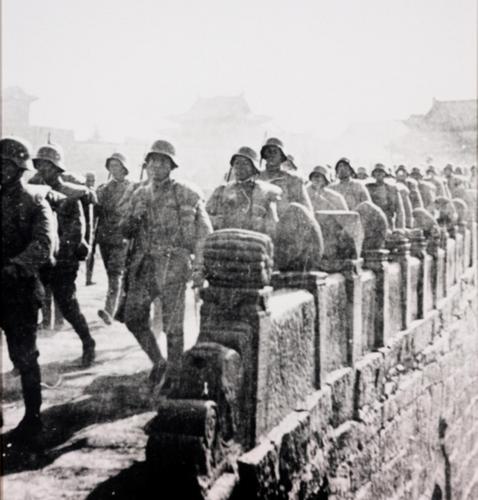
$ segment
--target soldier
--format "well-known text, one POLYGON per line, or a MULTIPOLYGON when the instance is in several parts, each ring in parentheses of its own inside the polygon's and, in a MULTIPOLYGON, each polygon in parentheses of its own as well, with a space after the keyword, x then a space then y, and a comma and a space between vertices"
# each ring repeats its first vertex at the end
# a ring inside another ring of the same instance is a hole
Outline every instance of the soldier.
POLYGON ((412 206, 412 209, 419 208, 423 208, 423 202, 418 185, 417 181, 411 177, 409 175, 408 171, 404 165, 400 165, 397 169, 395 173, 397 183, 402 184, 408 188, 409 192, 410 202, 412 206))
POLYGON ((307 189, 314 211, 339 210, 348 210, 347 203, 342 195, 327 187, 330 185, 330 172, 326 167, 320 166, 315 166, 309 176, 310 184, 307 189))
POLYGON ((127 242, 122 234, 121 223, 124 210, 133 190, 133 184, 126 178, 129 173, 126 157, 120 153, 113 153, 106 161, 105 166, 112 178, 106 183, 98 187, 97 193, 98 203, 97 207, 98 221, 96 238, 108 277, 108 290, 104 309, 98 310, 98 315, 106 324, 111 325, 121 289, 121 282, 124 270, 127 248, 127 242))
POLYGON ((194 288, 201 286, 203 281, 203 248, 205 238, 213 229, 200 194, 194 188, 170 178, 171 171, 178 167, 174 146, 167 141, 157 140, 146 156, 146 166, 151 182, 137 188, 133 194, 123 226, 124 237, 135 240, 128 272, 128 284, 125 302, 125 323, 154 365, 150 377, 151 382, 160 384, 167 378, 173 385, 177 379, 184 342, 183 326, 184 318, 186 285, 191 276, 194 288), (167 336, 168 364, 164 360, 149 324, 149 315, 151 303, 158 295, 161 299, 164 330, 167 336), (165 377, 166 366, 169 376, 165 377))
POLYGON ((338 181, 330 185, 330 188, 342 195, 347 203, 348 209, 353 211, 358 205, 364 201, 371 201, 368 190, 362 182, 356 179, 356 175, 355 171, 347 158, 340 158, 336 164, 335 169, 338 181))
POLYGON ((91 335, 85 318, 81 311, 76 295, 76 279, 79 268, 79 260, 85 260, 88 254, 88 246, 84 238, 85 234, 85 222, 83 208, 80 199, 84 196, 88 196, 89 192, 85 187, 63 181, 61 175, 64 170, 61 147, 54 145, 48 144, 39 148, 37 155, 32 162, 45 182, 52 190, 54 195, 59 194, 64 196, 57 196, 53 206, 58 220, 58 231, 60 243, 55 265, 42 268, 41 277, 44 284, 51 287, 53 296, 57 303, 64 318, 71 324, 81 340, 83 349, 82 360, 82 367, 89 367, 95 359, 95 342, 91 335))
POLYGON ((9 354, 14 366, 20 373, 25 409, 25 415, 14 431, 14 436, 28 440, 38 434, 42 428, 40 413, 41 401, 41 377, 36 344, 36 334, 38 314, 42 296, 42 289, 38 276, 39 268, 53 259, 54 231, 53 219, 50 207, 41 195, 35 192, 33 188, 24 184, 22 178, 24 171, 34 171, 30 156, 29 146, 20 139, 4 137, 0 141, 1 167, 1 202, 2 212, 1 253, 0 324, 6 335, 9 354))
POLYGON ((251 230, 268 234, 271 238, 275 237, 276 225, 278 221, 276 202, 281 198, 281 189, 268 182, 257 180, 259 174, 258 159, 257 153, 249 147, 241 147, 231 158, 230 163, 235 180, 225 185, 221 185, 214 191, 206 205, 206 209, 210 216, 214 229, 235 228, 251 230))
POLYGON ((281 188, 282 192, 282 196, 277 205, 278 216, 281 217, 291 202, 296 202, 302 204, 312 212, 312 207, 305 185, 305 180, 293 172, 284 169, 282 165, 287 159, 282 141, 276 138, 269 138, 263 146, 260 152, 261 158, 266 161, 266 169, 260 173, 259 180, 265 181, 273 184, 281 188))
POLYGON ((426 172, 427 176, 426 180, 434 185, 436 189, 436 197, 443 197, 450 198, 450 193, 448 187, 446 183, 438 174, 434 166, 429 166, 426 172))
POLYGON ((389 175, 384 165, 378 162, 372 171, 372 176, 375 180, 375 182, 367 184, 367 188, 374 203, 382 209, 386 216, 390 229, 405 228, 405 218, 402 200, 397 187, 384 181, 389 175))

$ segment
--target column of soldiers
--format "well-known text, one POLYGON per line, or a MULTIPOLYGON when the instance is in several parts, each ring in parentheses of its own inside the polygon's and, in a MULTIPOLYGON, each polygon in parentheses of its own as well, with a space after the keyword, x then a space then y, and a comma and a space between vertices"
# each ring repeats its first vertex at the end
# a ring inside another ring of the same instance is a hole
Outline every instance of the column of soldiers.
MULTIPOLYGON (((163 140, 156 140, 147 153, 142 166, 147 178, 136 184, 128 180, 129 167, 127 158, 119 152, 114 153, 104 162, 109 178, 94 191, 96 177, 90 172, 85 183, 80 183, 65 170, 61 148, 52 144, 43 145, 32 159, 28 144, 19 139, 4 138, 0 140, 2 177, 2 254, 1 327, 6 335, 10 357, 21 378, 26 415, 17 427, 17 434, 32 436, 41 431, 40 406, 40 371, 35 337, 39 309, 44 298, 44 287, 49 287, 62 315, 72 326, 82 342, 81 366, 88 367, 95 361, 95 343, 76 297, 76 280, 80 262, 86 259, 86 285, 93 284, 94 245, 98 245, 108 278, 108 286, 104 307, 97 313, 108 326, 116 319, 125 323, 151 362, 150 382, 166 391, 177 384, 184 343, 184 323, 186 290, 189 282, 195 289, 203 286, 203 248, 207 235, 217 229, 236 228, 261 232, 275 238, 277 224, 291 203, 298 203, 310 211, 353 210, 362 202, 374 203, 384 211, 391 230, 413 227, 412 209, 422 207, 432 210, 438 196, 460 196, 469 185, 467 178, 448 165, 443 179, 431 167, 425 180, 419 169, 408 170, 402 164, 393 176, 382 163, 376 164, 371 173, 373 181, 362 166, 357 173, 348 158, 340 158, 333 169, 327 165, 312 168, 307 182, 299 175, 296 164, 279 138, 269 138, 258 153, 250 147, 242 146, 231 156, 226 182, 216 188, 206 204, 200 191, 171 175, 183 166, 172 144, 163 140), (167 357, 161 352, 151 325, 151 306, 159 301, 162 327, 167 339, 167 357), (28 185, 22 178, 24 171, 37 171, 28 185)), ((476 172, 471 170, 471 181, 476 183, 476 172)))

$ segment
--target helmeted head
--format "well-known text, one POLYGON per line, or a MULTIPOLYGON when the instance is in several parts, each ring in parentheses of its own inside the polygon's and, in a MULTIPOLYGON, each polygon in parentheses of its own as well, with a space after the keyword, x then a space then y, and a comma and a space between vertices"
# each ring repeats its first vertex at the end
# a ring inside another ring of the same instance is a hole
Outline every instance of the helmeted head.
POLYGON ((260 172, 259 166, 258 155, 252 148, 245 146, 239 148, 237 152, 233 154, 230 160, 230 164, 233 170, 234 176, 238 181, 243 181, 260 172))
POLYGON ((368 178, 368 174, 366 169, 364 168, 366 167, 359 167, 357 170, 357 178, 363 180, 367 179, 368 178))
POLYGON ((111 174, 113 178, 118 179, 122 179, 129 174, 128 161, 126 156, 119 152, 114 152, 111 156, 107 158, 105 163, 105 167, 111 174))
POLYGON ((454 169, 452 164, 448 164, 444 167, 443 172, 443 174, 448 177, 454 173, 454 169))
POLYGON ((60 145, 52 144, 46 144, 38 149, 36 156, 33 159, 33 164, 45 182, 49 184, 56 181, 65 170, 63 160, 63 150, 60 145))
POLYGON ((423 175, 419 167, 413 167, 411 171, 410 176, 416 180, 420 180, 423 179, 423 175))
POLYGON ((31 148, 27 141, 14 137, 5 137, 0 140, 1 174, 1 184, 5 185, 21 177, 25 171, 33 171, 34 169, 31 159, 31 148))
POLYGON ((285 148, 283 143, 280 139, 272 137, 268 139, 262 147, 260 152, 261 158, 266 161, 266 167, 278 168, 281 164, 287 160, 287 156, 285 152, 285 148))
POLYGON ((326 167, 320 165, 313 168, 309 175, 309 181, 316 185, 320 187, 324 187, 330 184, 331 180, 330 170, 326 167))
POLYGON ((341 180, 345 180, 351 177, 356 178, 357 175, 348 158, 342 157, 337 162, 335 166, 335 170, 337 178, 341 180))
POLYGON ((434 166, 432 165, 428 166, 428 167, 426 171, 426 174, 430 176, 434 176, 437 175, 437 172, 434 166))
POLYGON ((145 162, 148 178, 154 182, 160 182, 168 178, 172 170, 178 167, 176 152, 174 147, 170 142, 163 140, 158 140, 153 143, 145 158, 145 162))
POLYGON ((398 182, 405 182, 408 176, 408 172, 407 168, 403 165, 399 165, 396 170, 395 172, 395 176, 398 182))
POLYGON ((374 167, 371 173, 371 174, 375 179, 378 182, 383 182, 385 178, 390 176, 389 173, 386 168, 382 163, 377 163, 374 167))
POLYGON ((455 169, 455 174, 458 175, 464 175, 464 173, 463 169, 459 166, 458 165, 455 169))
POLYGON ((168 157, 171 161, 172 165, 172 169, 179 167, 176 152, 174 146, 169 142, 165 140, 156 140, 152 145, 145 158, 146 163, 153 157, 160 155, 168 157))

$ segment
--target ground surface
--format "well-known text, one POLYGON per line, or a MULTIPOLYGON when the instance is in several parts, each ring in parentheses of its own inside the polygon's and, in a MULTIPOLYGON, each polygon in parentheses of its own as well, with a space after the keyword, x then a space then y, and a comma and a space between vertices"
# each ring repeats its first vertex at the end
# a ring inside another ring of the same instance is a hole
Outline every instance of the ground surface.
MULTIPOLYGON (((84 272, 80 273, 77 281, 80 303, 97 343, 97 361, 90 369, 79 369, 81 346, 79 339, 68 324, 59 332, 41 332, 38 339, 43 385, 43 412, 46 430, 41 450, 28 451, 12 446, 2 449, 2 468, 4 473, 0 498, 8 500, 110 498, 146 498, 142 476, 146 438, 143 427, 154 415, 155 404, 147 382, 151 364, 124 325, 117 323, 108 327, 97 317, 97 309, 103 305, 106 289, 106 278, 101 261, 97 259, 93 286, 84 287, 84 272)), ((2 335, 2 403, 4 422, 2 433, 6 433, 17 424, 23 414, 20 380, 11 373, 12 366, 8 357, 4 338, 2 335)), ((197 332, 193 294, 189 291, 186 318, 186 349, 194 344, 197 332)), ((161 349, 165 352, 165 334, 157 334, 161 349)))

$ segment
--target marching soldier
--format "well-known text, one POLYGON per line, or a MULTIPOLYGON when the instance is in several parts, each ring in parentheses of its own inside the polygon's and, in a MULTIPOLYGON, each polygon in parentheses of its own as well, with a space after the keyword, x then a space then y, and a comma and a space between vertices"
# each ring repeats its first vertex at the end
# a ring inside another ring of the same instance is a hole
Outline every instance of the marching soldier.
POLYGON ((407 169, 404 165, 400 165, 397 169, 395 173, 397 183, 403 185, 407 187, 409 191, 409 196, 412 209, 424 207, 417 180, 416 180, 410 176, 407 169))
POLYGON ((426 180, 434 185, 436 189, 436 197, 443 197, 450 198, 450 193, 448 187, 446 183, 438 174, 434 166, 429 166, 426 172, 428 176, 426 180))
POLYGON ((20 438, 31 439, 41 431, 42 425, 40 416, 41 398, 41 377, 36 344, 36 333, 39 309, 42 297, 42 288, 38 276, 39 268, 52 260, 55 235, 52 212, 44 198, 31 187, 24 184, 22 178, 24 171, 34 171, 30 156, 29 146, 18 138, 2 138, 0 142, 1 166, 1 196, 2 218, 1 245, 0 325, 6 335, 9 354, 15 368, 19 370, 25 407, 25 415, 14 432, 20 438))
POLYGON ((266 164, 265 170, 260 173, 259 180, 265 181, 273 184, 282 189, 282 196, 277 205, 278 215, 280 219, 290 203, 295 202, 299 203, 305 206, 308 210, 312 211, 312 207, 305 185, 304 179, 295 173, 283 168, 282 165, 287 160, 287 156, 284 151, 284 146, 281 140, 276 138, 269 138, 262 147, 260 152, 261 158, 265 160, 266 164))
POLYGON ((173 385, 178 375, 180 358, 184 344, 183 325, 184 321, 186 285, 191 276, 195 287, 201 286, 203 281, 202 260, 204 241, 212 229, 210 220, 198 191, 170 177, 171 171, 178 167, 174 146, 167 141, 157 140, 152 146, 146 157, 146 167, 151 182, 137 188, 133 194, 123 226, 124 237, 135 240, 128 270, 127 292, 125 299, 125 323, 154 365, 149 380, 159 384, 167 378, 173 385), (163 328, 167 337, 168 363, 164 360, 149 324, 150 305, 157 296, 162 300, 163 328), (168 374, 165 378, 166 366, 168 374))
POLYGON ((125 205, 128 201, 133 189, 133 184, 126 178, 129 173, 126 157, 120 153, 113 153, 106 161, 105 166, 111 176, 108 182, 98 187, 97 193, 98 203, 97 207, 98 221, 96 238, 108 277, 108 290, 104 309, 97 311, 100 318, 107 324, 111 324, 115 311, 121 289, 121 282, 124 270, 127 248, 127 242, 122 234, 121 222, 125 205))
POLYGON ((423 203, 423 207, 432 213, 434 212, 435 208, 434 208, 436 196, 436 188, 434 184, 426 180, 424 180, 421 171, 418 167, 413 167, 411 173, 411 177, 416 180, 423 203))
POLYGON ((51 288, 53 296, 58 305, 63 316, 71 324, 81 340, 83 349, 82 360, 82 367, 89 367, 95 359, 95 342, 91 335, 85 318, 81 311, 76 295, 76 279, 79 268, 79 260, 85 260, 88 254, 88 246, 85 240, 85 221, 83 209, 80 199, 89 195, 88 188, 63 181, 61 175, 64 170, 61 147, 52 144, 48 144, 39 148, 37 155, 33 160, 34 165, 44 182, 52 189, 53 207, 57 216, 58 222, 59 248, 55 265, 45 266, 41 271, 41 276, 43 283, 51 288))
POLYGON ((347 158, 340 158, 336 164, 335 169, 338 181, 330 185, 330 188, 342 195, 347 203, 348 209, 353 211, 362 202, 367 201, 371 201, 369 193, 362 181, 357 180, 355 171, 347 158))
POLYGON ((357 179, 361 180, 362 181, 367 181, 369 180, 369 176, 365 167, 358 167, 357 172, 357 179))
POLYGON ((268 182, 258 180, 259 170, 257 153, 249 147, 241 147, 231 158, 230 163, 235 180, 225 185, 221 185, 214 191, 206 205, 206 209, 210 216, 212 224, 215 230, 227 228, 233 228, 246 229, 264 233, 274 238, 278 220, 276 203, 280 198, 282 192, 280 188, 268 182))
POLYGON ((378 162, 371 173, 376 182, 365 185, 369 191, 372 200, 376 205, 382 209, 386 216, 389 226, 392 230, 405 227, 405 215, 401 196, 396 186, 386 183, 385 180, 389 175, 384 165, 378 162))
POLYGON ((326 167, 320 166, 315 166, 309 176, 310 184, 307 189, 314 211, 339 210, 348 210, 347 204, 343 196, 337 192, 327 187, 330 185, 330 172, 326 167))

